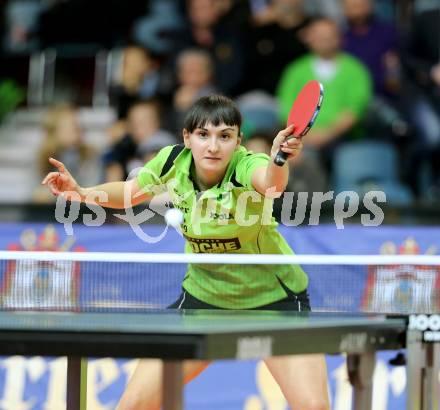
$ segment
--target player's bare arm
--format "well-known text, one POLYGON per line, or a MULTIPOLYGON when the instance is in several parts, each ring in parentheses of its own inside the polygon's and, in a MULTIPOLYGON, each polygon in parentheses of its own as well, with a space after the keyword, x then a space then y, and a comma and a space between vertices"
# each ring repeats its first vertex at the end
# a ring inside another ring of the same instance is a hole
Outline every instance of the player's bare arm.
POLYGON ((91 187, 81 187, 70 173, 63 163, 51 157, 49 161, 58 171, 51 172, 43 179, 42 184, 47 186, 54 196, 63 196, 66 200, 79 201, 116 209, 123 209, 128 207, 135 206, 147 200, 151 199, 151 195, 145 194, 139 186, 136 178, 128 181, 120 181, 107 183, 91 187))
POLYGON ((277 165, 273 161, 279 150, 283 151, 288 155, 287 159, 289 160, 295 158, 301 151, 303 147, 302 140, 295 138, 288 138, 291 134, 294 125, 291 125, 279 132, 274 140, 271 151, 271 159, 272 159, 266 167, 257 168, 254 172, 252 178, 252 183, 257 192, 269 197, 279 197, 285 189, 287 185, 289 174, 289 169, 287 165, 281 167, 277 165))

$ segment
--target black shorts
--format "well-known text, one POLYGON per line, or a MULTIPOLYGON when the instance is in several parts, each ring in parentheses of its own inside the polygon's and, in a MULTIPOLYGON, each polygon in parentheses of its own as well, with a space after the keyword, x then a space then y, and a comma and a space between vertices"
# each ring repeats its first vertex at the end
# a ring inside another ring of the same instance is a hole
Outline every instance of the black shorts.
MULTIPOLYGON (((287 295, 284 299, 268 304, 246 310, 265 310, 288 311, 311 311, 309 296, 307 290, 299 293, 295 293, 288 288, 281 282, 280 283, 287 295)), ((185 290, 184 289, 178 299, 167 308, 174 309, 223 309, 221 308, 204 302, 194 297, 185 290)))

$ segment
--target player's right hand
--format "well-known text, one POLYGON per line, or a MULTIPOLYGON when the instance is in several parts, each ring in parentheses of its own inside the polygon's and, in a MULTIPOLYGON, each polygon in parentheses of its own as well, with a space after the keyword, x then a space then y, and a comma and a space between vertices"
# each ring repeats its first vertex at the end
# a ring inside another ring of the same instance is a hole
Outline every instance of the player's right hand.
POLYGON ((55 172, 51 172, 46 175, 42 182, 43 185, 46 185, 53 194, 53 195, 57 196, 61 195, 67 198, 69 192, 74 192, 79 193, 80 187, 76 181, 69 172, 66 168, 63 163, 53 158, 49 158, 49 162, 59 171, 55 172))
POLYGON ((279 132, 275 138, 271 150, 271 155, 272 159, 275 159, 278 152, 281 151, 286 154, 286 159, 292 159, 298 155, 301 151, 303 147, 302 142, 300 138, 291 137, 294 129, 294 125, 289 125, 284 129, 279 132))

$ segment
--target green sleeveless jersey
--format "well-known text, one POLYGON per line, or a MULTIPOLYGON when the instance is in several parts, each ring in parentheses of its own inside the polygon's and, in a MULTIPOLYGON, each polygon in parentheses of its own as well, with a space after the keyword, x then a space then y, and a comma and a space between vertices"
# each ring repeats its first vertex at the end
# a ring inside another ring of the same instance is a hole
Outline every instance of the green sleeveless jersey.
MULTIPOLYGON (((293 254, 292 250, 277 229, 277 223, 272 216, 273 201, 256 192, 252 185, 252 174, 257 168, 267 166, 270 159, 267 155, 248 152, 244 147, 237 148, 232 157, 222 182, 204 192, 199 192, 192 178, 193 160, 190 149, 183 148, 172 163, 168 160, 172 151, 177 146, 169 146, 162 149, 156 156, 143 167, 137 178, 138 185, 152 195, 168 191, 174 206, 182 211, 184 218, 181 228, 186 240, 185 252, 193 253, 293 254)), ((279 281, 295 292, 300 292, 306 289, 308 282, 307 276, 299 265, 246 265, 190 264, 183 282, 183 288, 195 297, 205 302, 222 308, 235 309, 248 309, 271 303, 285 298, 286 294, 279 281)))

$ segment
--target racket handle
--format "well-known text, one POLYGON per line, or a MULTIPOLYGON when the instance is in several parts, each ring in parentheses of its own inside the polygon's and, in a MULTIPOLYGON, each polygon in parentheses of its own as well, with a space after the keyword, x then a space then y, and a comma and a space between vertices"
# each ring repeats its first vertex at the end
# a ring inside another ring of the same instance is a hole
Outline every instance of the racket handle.
POLYGON ((284 152, 281 150, 279 150, 274 160, 274 163, 278 166, 283 166, 287 160, 288 154, 284 152))

